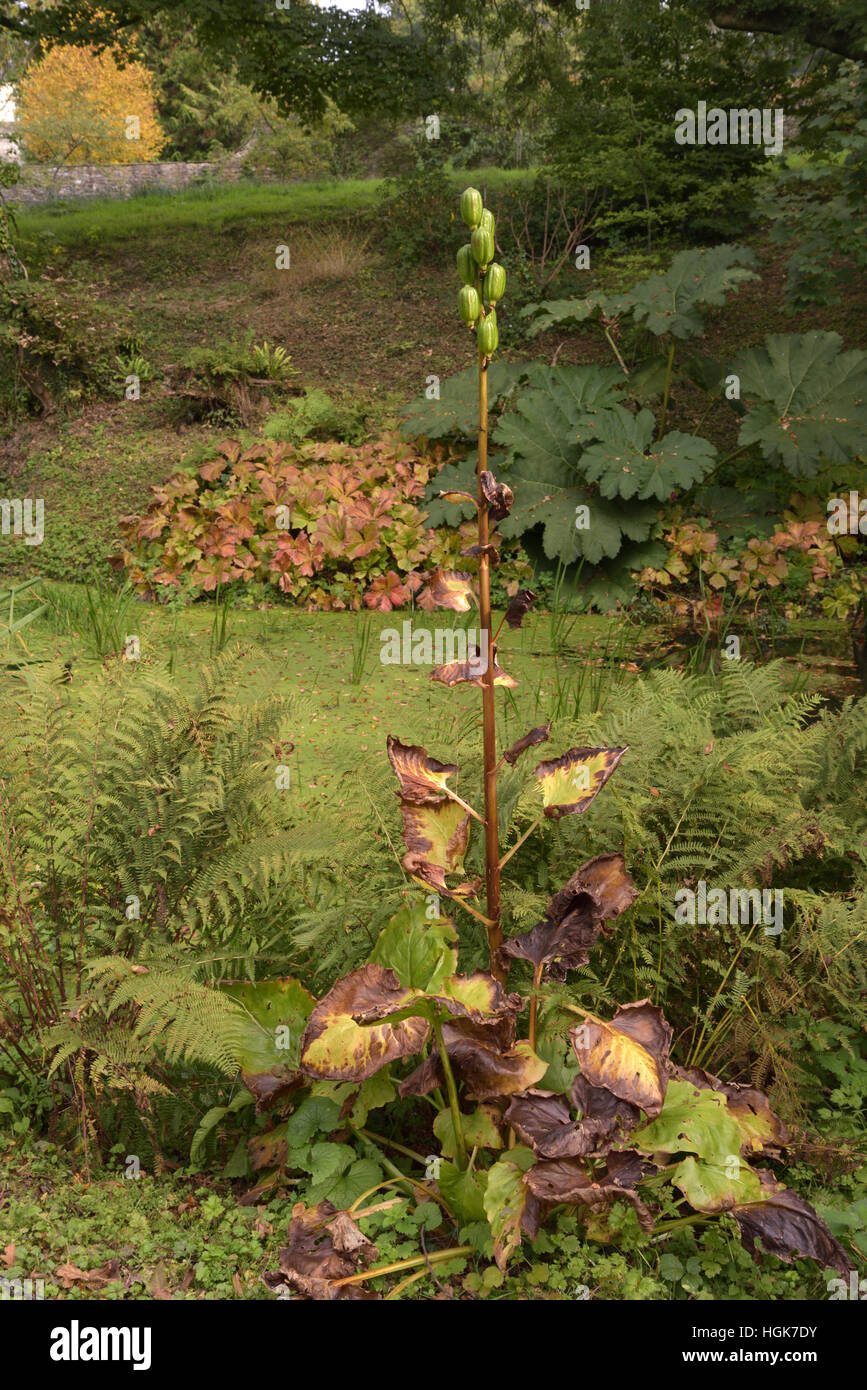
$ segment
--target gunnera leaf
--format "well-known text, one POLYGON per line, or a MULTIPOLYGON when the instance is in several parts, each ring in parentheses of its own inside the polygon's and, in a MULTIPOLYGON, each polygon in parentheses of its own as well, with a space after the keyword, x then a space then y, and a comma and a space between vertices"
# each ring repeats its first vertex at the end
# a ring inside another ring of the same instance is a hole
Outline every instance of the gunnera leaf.
POLYGON ((559 758, 538 763, 534 773, 542 785, 544 811, 545 817, 558 819, 565 815, 584 812, 612 774, 628 747, 618 748, 576 747, 569 750, 559 758))
POLYGON ((392 1060, 419 1052, 427 1037, 429 1026, 428 1021, 416 1017, 397 1023, 364 1028, 355 1023, 353 1015, 377 1004, 391 1004, 396 1008, 416 997, 418 992, 402 987, 396 973, 375 963, 368 963, 338 981, 312 1012, 301 1042, 301 1068, 307 1075, 328 1080, 364 1080, 392 1060))

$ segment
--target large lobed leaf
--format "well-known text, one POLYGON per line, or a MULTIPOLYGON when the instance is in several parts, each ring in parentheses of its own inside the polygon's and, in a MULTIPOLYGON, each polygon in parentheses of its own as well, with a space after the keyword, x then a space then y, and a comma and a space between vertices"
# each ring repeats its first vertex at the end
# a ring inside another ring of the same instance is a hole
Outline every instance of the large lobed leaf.
POLYGON ((733 369, 740 377, 741 400, 749 406, 740 429, 739 444, 758 444, 766 460, 784 466, 796 477, 814 477, 824 458, 833 463, 849 463, 863 451, 867 424, 867 353, 857 350, 841 352, 842 339, 836 334, 814 330, 801 335, 775 334, 766 336, 764 347, 747 350, 736 360, 733 369))

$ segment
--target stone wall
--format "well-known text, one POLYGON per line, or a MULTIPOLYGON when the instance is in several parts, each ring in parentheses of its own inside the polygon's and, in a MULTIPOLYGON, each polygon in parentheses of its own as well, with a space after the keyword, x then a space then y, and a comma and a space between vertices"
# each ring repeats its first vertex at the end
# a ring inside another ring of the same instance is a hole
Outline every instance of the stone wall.
POLYGON ((44 203, 64 199, 104 196, 127 197, 142 189, 177 190, 211 176, 232 182, 237 176, 237 167, 232 164, 165 162, 157 162, 120 165, 98 165, 64 166, 56 169, 46 166, 23 164, 21 171, 21 179, 14 189, 14 201, 24 204, 44 203))

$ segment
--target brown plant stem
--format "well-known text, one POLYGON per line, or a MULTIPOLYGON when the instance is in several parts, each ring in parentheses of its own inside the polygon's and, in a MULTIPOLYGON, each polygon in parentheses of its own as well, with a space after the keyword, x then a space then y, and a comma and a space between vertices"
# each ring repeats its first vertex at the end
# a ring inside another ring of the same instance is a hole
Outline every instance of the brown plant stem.
POLYGON ((502 943, 499 850, 498 842, 496 725, 494 679, 494 657, 490 594, 490 559, 486 548, 489 543, 489 526, 488 507, 482 490, 481 475, 487 468, 487 418, 488 414, 487 359, 480 353, 479 364, 478 487, 478 534, 481 551, 479 562, 479 608, 480 626, 485 636, 487 660, 482 685, 485 816, 486 914, 488 919, 487 932, 491 973, 499 983, 505 984, 505 973, 500 957, 500 947, 502 943))
POLYGON ((535 1052, 537 1035, 537 1023, 539 998, 538 993, 541 981, 541 977, 544 961, 535 965, 530 1003, 529 1030, 529 1041, 531 1049, 535 1052))

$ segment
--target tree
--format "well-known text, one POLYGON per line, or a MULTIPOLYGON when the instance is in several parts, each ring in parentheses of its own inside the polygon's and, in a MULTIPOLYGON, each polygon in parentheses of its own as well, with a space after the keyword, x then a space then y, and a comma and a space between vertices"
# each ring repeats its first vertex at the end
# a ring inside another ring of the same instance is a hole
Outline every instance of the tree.
POLYGON ((201 51, 219 66, 233 67, 238 79, 308 120, 324 116, 329 98, 346 114, 417 115, 433 109, 448 87, 443 64, 435 49, 415 34, 398 33, 389 17, 370 11, 352 13, 320 8, 310 0, 271 0, 66 0, 23 7, 17 0, 0 0, 0 29, 47 45, 70 44, 101 49, 132 45, 134 35, 162 17, 178 18, 201 51))
POLYGON ((153 161, 163 145, 163 136, 156 118, 151 76, 138 62, 121 67, 109 50, 101 52, 85 47, 60 46, 52 49, 26 73, 19 87, 18 120, 25 154, 34 161, 55 164, 121 164, 153 161))

